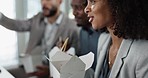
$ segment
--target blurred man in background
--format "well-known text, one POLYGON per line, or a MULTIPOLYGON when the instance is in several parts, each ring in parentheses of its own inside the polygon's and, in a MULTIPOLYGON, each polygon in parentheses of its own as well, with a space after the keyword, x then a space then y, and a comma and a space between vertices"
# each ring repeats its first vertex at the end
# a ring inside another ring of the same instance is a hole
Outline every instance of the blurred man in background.
MULTIPOLYGON (((73 14, 75 17, 76 23, 77 21, 77 26, 81 27, 79 35, 80 41, 80 55, 82 55, 86 54, 90 52, 93 52, 95 56, 94 61, 94 62, 91 68, 94 70, 92 71, 95 71, 97 59, 97 48, 99 33, 100 33, 99 31, 95 31, 93 30, 90 22, 89 21, 89 17, 88 19, 86 12, 85 14, 84 10, 87 4, 87 0, 72 0, 71 5, 73 10, 73 14)), ((85 73, 88 74, 88 72, 85 73)), ((91 77, 86 77, 89 78, 91 77)))
MULTIPOLYGON (((69 39, 68 45, 71 47, 75 47, 73 48, 77 49, 77 42, 78 38, 76 25, 74 21, 70 20, 65 14, 60 11, 60 5, 62 2, 62 0, 41 0, 42 10, 43 11, 38 13, 38 14, 31 18, 27 20, 17 20, 11 19, 7 17, 1 13, 0 14, 0 24, 5 27, 12 30, 16 31, 21 32, 29 31, 30 32, 30 36, 29 41, 25 54, 30 54, 35 51, 36 52, 42 53, 44 55, 48 56, 48 52, 56 45, 59 39, 59 37, 63 39, 64 41, 66 38, 70 38, 69 39)), ((31 75, 35 75, 41 78, 48 78, 49 74, 48 65, 48 60, 45 58, 43 58, 43 65, 39 66, 37 66, 38 70, 38 71, 31 73, 31 75)), ((24 78, 22 77, 15 77, 18 78, 24 78)), ((15 69, 14 71, 16 71, 15 69)))

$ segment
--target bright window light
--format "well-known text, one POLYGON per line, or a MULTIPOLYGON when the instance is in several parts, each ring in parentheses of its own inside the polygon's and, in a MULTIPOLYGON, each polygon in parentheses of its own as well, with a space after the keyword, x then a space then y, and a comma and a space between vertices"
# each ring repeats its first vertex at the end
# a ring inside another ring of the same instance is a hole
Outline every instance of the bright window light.
MULTIPOLYGON (((12 31, 5 28, 0 25, 0 37, 1 35, 0 42, 0 66, 7 67, 11 65, 11 66, 13 65, 17 65, 18 63, 18 59, 17 44, 17 35, 15 31, 12 31)), ((0 0, 0 12, 2 12, 2 13, 10 18, 15 18, 15 0, 0 0)))

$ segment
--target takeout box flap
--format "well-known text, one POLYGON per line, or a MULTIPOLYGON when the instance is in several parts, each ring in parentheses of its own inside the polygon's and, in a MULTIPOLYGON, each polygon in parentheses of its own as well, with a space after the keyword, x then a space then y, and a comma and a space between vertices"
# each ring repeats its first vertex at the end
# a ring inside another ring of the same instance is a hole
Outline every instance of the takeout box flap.
POLYGON ((69 60, 65 61, 52 61, 51 63, 58 71, 59 73, 60 71, 62 66, 66 64, 68 61, 69 60))
POLYGON ((76 56, 73 56, 65 65, 61 66, 61 67, 60 73, 73 73, 81 71, 85 71, 85 66, 86 66, 80 58, 76 56))
POLYGON ((94 53, 90 52, 87 54, 79 57, 86 65, 85 70, 89 69, 92 65, 94 61, 94 53))
POLYGON ((52 56, 50 60, 53 61, 63 61, 70 60, 71 57, 73 57, 61 51, 59 51, 57 52, 52 56))
POLYGON ((85 71, 78 71, 80 72, 70 73, 61 73, 60 78, 84 78, 85 74, 85 71))

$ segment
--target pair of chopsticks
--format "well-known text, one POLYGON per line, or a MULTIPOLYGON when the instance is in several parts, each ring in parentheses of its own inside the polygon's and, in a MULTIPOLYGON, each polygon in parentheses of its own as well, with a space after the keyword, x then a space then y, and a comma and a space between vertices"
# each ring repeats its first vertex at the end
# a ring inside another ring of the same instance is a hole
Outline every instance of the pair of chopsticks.
MULTIPOLYGON (((65 38, 67 39, 65 40, 63 45, 62 46, 61 51, 64 52, 66 51, 67 46, 69 38, 65 38)), ((48 58, 49 62, 51 60, 45 55, 44 55, 47 60, 48 58)))
POLYGON ((61 49, 61 51, 65 52, 66 50, 69 38, 65 38, 67 39, 65 40, 63 45, 61 49))

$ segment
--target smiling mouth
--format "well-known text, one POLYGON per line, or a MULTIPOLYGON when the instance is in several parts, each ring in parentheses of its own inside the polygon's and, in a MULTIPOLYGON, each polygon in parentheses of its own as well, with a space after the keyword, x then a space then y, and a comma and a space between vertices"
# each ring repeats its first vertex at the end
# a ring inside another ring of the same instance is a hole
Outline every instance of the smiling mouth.
POLYGON ((92 16, 89 17, 89 22, 91 23, 92 22, 94 17, 92 16))

